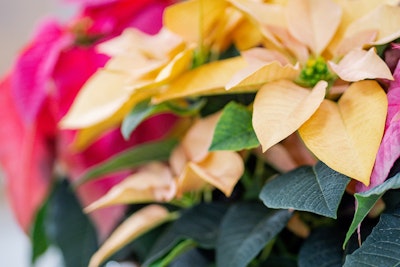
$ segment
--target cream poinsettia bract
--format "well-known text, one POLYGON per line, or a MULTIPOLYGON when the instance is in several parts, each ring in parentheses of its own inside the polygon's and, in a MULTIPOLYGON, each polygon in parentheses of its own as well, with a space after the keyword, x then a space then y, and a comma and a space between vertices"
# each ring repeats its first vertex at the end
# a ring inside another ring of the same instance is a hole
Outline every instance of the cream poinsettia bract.
POLYGON ((274 81, 266 83, 257 94, 254 104, 253 115, 253 126, 264 151, 268 149, 300 128, 301 137, 309 149, 321 160, 334 169, 365 184, 369 184, 370 175, 383 132, 387 108, 387 101, 383 89, 376 83, 365 83, 361 80, 378 78, 393 79, 389 69, 373 48, 365 49, 372 45, 387 42, 400 36, 398 28, 400 21, 400 7, 376 3, 359 9, 365 11, 350 18, 349 8, 354 7, 344 1, 320 0, 322 1, 305 0, 287 1, 286 5, 269 4, 247 0, 230 0, 234 5, 248 15, 260 28, 265 38, 263 49, 255 48, 241 54, 249 53, 258 54, 258 58, 264 58, 264 70, 248 60, 249 66, 237 73, 227 87, 228 90, 254 76, 269 76, 272 63, 281 62, 280 71, 274 70, 274 76, 287 72, 288 65, 295 69, 296 64, 300 64, 300 74, 295 80, 283 76, 281 81, 274 81), (338 108, 330 108, 328 113, 325 107, 328 100, 324 100, 325 94, 329 95, 328 83, 322 84, 320 80, 326 80, 335 91, 335 85, 339 80, 343 89, 343 82, 348 82, 338 108), (272 21, 260 15, 260 11, 269 7, 282 15, 280 22, 272 21), (374 130, 366 131, 357 125, 373 125, 374 130), (325 113, 324 121, 314 114, 325 113), (272 53, 278 56, 268 58, 264 56, 272 53), (344 105, 349 112, 343 115, 344 105), (343 146, 349 146, 344 150, 337 150, 343 146), (368 18, 374 18, 374 23, 369 22, 368 18), (375 109, 368 104, 373 102, 375 109), (364 142, 355 142, 356 139, 364 142))
POLYGON ((186 45, 182 38, 164 28, 155 36, 145 34, 135 29, 126 29, 122 35, 104 43, 98 46, 100 51, 111 56, 111 58, 103 69, 96 72, 86 83, 80 92, 68 113, 61 122, 61 128, 81 129, 78 135, 77 147, 83 147, 103 132, 120 123, 125 115, 138 103, 149 98, 166 83, 175 78, 191 66, 193 54, 193 49, 186 45))
POLYGON ((229 197, 244 171, 244 164, 242 159, 238 153, 231 151, 221 151, 209 152, 208 148, 211 144, 213 131, 220 116, 219 112, 208 117, 201 119, 194 123, 185 135, 181 143, 173 152, 170 159, 170 167, 164 163, 158 162, 152 162, 145 165, 116 185, 105 195, 84 209, 87 212, 91 212, 97 209, 113 205, 120 204, 145 203, 154 201, 159 202, 168 202, 175 198, 181 198, 185 192, 191 192, 200 191, 208 187, 218 188, 222 192, 229 197))
MULTIPOLYGON (((393 79, 389 69, 372 46, 389 42, 400 36, 400 7, 389 3, 394 1, 299 0, 275 1, 237 0, 189 0, 172 5, 164 12, 164 28, 158 36, 141 38, 139 33, 124 43, 113 39, 104 48, 107 53, 112 54, 112 59, 103 70, 99 71, 86 86, 63 122, 64 126, 83 128, 82 132, 83 140, 87 140, 120 121, 138 101, 151 98, 153 104, 178 98, 227 93, 257 92, 253 112, 253 126, 264 152, 299 129, 304 143, 315 155, 333 169, 368 185, 370 178, 368 172, 362 174, 348 168, 347 164, 370 170, 383 133, 383 125, 387 103, 383 89, 378 84, 362 83, 365 79, 393 79), (326 105, 326 99, 333 99, 334 93, 336 97, 351 95, 337 107, 329 109, 331 113, 342 112, 343 106, 356 107, 363 115, 351 120, 342 116, 335 116, 338 129, 355 131, 350 135, 347 131, 333 133, 324 129, 328 125, 322 121, 312 122, 326 105), (373 120, 378 130, 366 132, 370 135, 368 143, 364 143, 362 152, 372 156, 368 160, 364 158, 358 143, 352 145, 353 149, 337 158, 331 144, 344 141, 337 135, 346 137, 347 143, 351 143, 351 139, 366 133, 353 125, 373 120), (240 51, 239 56, 219 60, 217 55, 232 44, 240 51), (370 116, 367 103, 373 98, 380 111, 378 116, 370 116), (315 134, 309 134, 310 127, 302 127, 306 123, 320 129, 317 143, 315 134), (191 65, 196 55, 200 66, 191 65)), ((201 173, 193 162, 184 168, 188 175, 201 173)))

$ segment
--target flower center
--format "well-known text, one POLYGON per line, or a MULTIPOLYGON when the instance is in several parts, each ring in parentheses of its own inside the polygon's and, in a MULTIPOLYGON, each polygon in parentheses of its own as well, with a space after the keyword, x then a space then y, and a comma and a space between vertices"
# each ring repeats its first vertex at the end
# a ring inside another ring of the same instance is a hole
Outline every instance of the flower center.
POLYGON ((323 57, 318 56, 320 57, 315 58, 313 57, 309 59, 308 60, 303 68, 297 81, 300 85, 308 87, 314 87, 320 80, 324 80, 328 82, 330 84, 332 84, 335 78, 335 75, 330 72, 326 62, 323 57))

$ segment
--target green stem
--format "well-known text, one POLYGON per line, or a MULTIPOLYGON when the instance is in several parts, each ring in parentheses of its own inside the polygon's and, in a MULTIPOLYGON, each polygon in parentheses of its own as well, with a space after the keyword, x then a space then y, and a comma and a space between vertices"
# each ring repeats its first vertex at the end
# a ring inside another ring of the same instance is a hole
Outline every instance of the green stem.
POLYGON ((191 239, 187 239, 187 240, 182 241, 175 246, 171 251, 169 251, 167 255, 150 265, 150 267, 166 267, 175 259, 180 255, 189 250, 195 247, 196 243, 192 240, 191 239))

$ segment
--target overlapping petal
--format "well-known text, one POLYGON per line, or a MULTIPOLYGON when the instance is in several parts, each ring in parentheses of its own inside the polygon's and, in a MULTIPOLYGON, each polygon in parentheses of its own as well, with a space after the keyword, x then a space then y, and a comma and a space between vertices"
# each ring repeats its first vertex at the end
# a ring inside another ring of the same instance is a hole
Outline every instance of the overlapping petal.
POLYGON ((241 56, 213 62, 201 66, 190 71, 184 73, 166 87, 166 89, 153 97, 153 103, 157 103, 177 98, 215 94, 225 93, 225 86, 234 74, 244 68, 247 64, 241 56))
POLYGON ((263 151, 265 151, 297 130, 303 123, 309 119, 318 108, 324 98, 326 93, 327 83, 323 81, 320 82, 311 90, 301 87, 289 81, 282 80, 264 85, 257 94, 254 102, 253 115, 253 126, 256 134, 262 146, 263 151))
POLYGON ((211 144, 214 130, 221 113, 217 113, 202 119, 198 120, 188 131, 182 140, 181 145, 176 148, 171 157, 170 161, 172 169, 177 178, 177 193, 178 197, 186 192, 202 190, 208 184, 217 188, 228 196, 232 193, 234 187, 240 178, 244 171, 244 164, 242 159, 236 152, 230 151, 221 151, 207 152, 211 144))
POLYGON ((370 177, 376 156, 383 134, 387 109, 387 101, 386 94, 376 81, 362 81, 354 83, 349 87, 337 103, 329 100, 324 100, 319 108, 310 119, 300 127, 299 132, 307 147, 322 161, 335 170, 361 182, 367 185, 370 183, 370 177))
POLYGON ((393 78, 389 68, 385 63, 376 53, 374 48, 367 51, 359 49, 352 50, 337 64, 330 62, 330 66, 339 77, 343 80, 351 82, 367 79, 383 78, 392 80, 393 78))
POLYGON ((352 36, 360 32, 373 29, 377 30, 377 38, 372 42, 365 44, 374 44, 372 45, 384 44, 394 40, 400 36, 400 31, 398 26, 400 23, 400 6, 395 6, 382 4, 367 14, 350 24, 347 28, 344 37, 352 36))
POLYGON ((284 56, 277 52, 259 48, 255 48, 242 52, 243 58, 248 62, 248 66, 240 70, 232 76, 228 83, 226 83, 225 88, 232 91, 256 91, 264 84, 282 79, 293 80, 300 74, 300 70, 298 65, 294 66, 290 64, 284 56))
POLYGON ((320 55, 326 48, 333 37, 340 23, 342 14, 342 9, 334 2, 330 0, 299 0, 295 1, 289 1, 286 10, 286 16, 289 32, 296 38, 307 45, 315 55, 320 55))
POLYGON ((167 28, 183 37, 188 43, 198 43, 201 45, 210 38, 210 33, 224 11, 227 6, 227 2, 224 0, 190 0, 176 4, 167 8, 164 13, 164 26, 167 28))
POLYGON ((169 214, 168 210, 162 206, 153 204, 146 207, 136 212, 124 221, 112 234, 103 244, 99 249, 92 257, 89 264, 89 267, 97 267, 104 261, 114 253, 134 239, 139 236, 151 229, 159 225, 168 220, 169 214))
POLYGON ((172 200, 176 193, 176 187, 171 172, 167 166, 161 163, 154 162, 142 167, 137 170, 137 172, 127 177, 121 182, 116 185, 105 195, 85 208, 85 212, 91 212, 97 209, 113 205, 120 204, 145 203, 146 202, 160 202, 172 200))

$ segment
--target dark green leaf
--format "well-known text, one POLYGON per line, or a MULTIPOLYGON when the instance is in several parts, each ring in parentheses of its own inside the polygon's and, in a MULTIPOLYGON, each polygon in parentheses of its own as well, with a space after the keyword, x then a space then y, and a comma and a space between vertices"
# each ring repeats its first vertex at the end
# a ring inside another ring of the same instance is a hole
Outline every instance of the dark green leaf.
POLYGON ((234 57, 239 56, 240 56, 240 52, 236 47, 235 45, 231 45, 228 49, 224 51, 220 54, 218 59, 220 60, 234 57))
POLYGON ((377 186, 372 189, 362 193, 357 193, 354 195, 356 199, 357 203, 357 207, 354 216, 353 220, 346 235, 346 237, 343 246, 344 248, 351 236, 357 228, 358 226, 364 219, 371 210, 376 203, 380 197, 382 197, 385 192, 391 189, 396 189, 400 188, 400 173, 382 183, 381 185, 377 186))
POLYGON ((136 105, 133 109, 124 119, 122 123, 121 130, 122 134, 125 139, 129 139, 131 134, 141 122, 150 117, 157 114, 169 112, 179 115, 184 116, 189 116, 198 113, 200 109, 205 105, 205 101, 198 101, 189 103, 185 102, 184 105, 173 102, 164 102, 158 105, 152 105, 148 99, 136 105))
POLYGON ((382 215, 379 222, 365 241, 360 248, 353 253, 347 256, 344 267, 380 266, 391 267, 400 266, 400 208, 398 208, 390 213, 386 213, 382 215))
POLYGON ((50 244, 46 233, 46 226, 45 221, 46 223, 47 207, 47 201, 40 209, 36 215, 33 227, 31 236, 32 244, 32 263, 35 263, 38 258, 47 250, 50 244))
POLYGON ((256 136, 252 126, 252 116, 251 112, 245 106, 238 104, 234 102, 230 102, 224 109, 222 114, 217 124, 214 134, 211 146, 209 150, 211 151, 216 150, 236 150, 248 149, 253 148, 259 146, 259 142, 256 136))
POLYGON ((255 202, 253 203, 240 203, 235 205, 230 208, 222 221, 216 249, 217 255, 217 266, 243 267, 248 265, 258 254, 285 226, 292 214, 286 210, 270 210, 260 203, 255 202))
POLYGON ((299 267, 341 267, 343 258, 343 251, 341 247, 342 242, 344 235, 343 231, 335 227, 325 227, 321 228, 317 228, 307 239, 304 243, 300 250, 298 264, 299 262, 299 267))
POLYGON ((298 267, 297 261, 294 257, 286 256, 279 256, 271 255, 267 260, 260 264, 260 267, 298 267))
POLYGON ((202 267, 211 266, 211 262, 197 249, 192 249, 182 254, 173 261, 169 266, 170 267, 202 267))
POLYGON ((350 180, 349 178, 331 169, 321 162, 319 162, 314 166, 302 166, 292 171, 276 177, 265 185, 262 190, 260 196, 266 206, 271 208, 292 209, 312 212, 318 214, 336 219, 336 213, 346 187, 350 180))
POLYGON ((173 223, 157 241, 153 247, 144 265, 146 266, 161 258, 174 248, 180 241, 187 239, 193 240, 200 248, 214 248, 215 246, 221 220, 226 211, 226 205, 215 203, 206 204, 208 203, 203 203, 184 211, 180 217, 173 223))
POLYGON ((82 211, 82 209, 72 190, 66 182, 64 181, 57 186, 50 198, 49 203, 47 220, 48 234, 53 243, 61 249, 64 259, 65 267, 87 267, 91 257, 98 248, 97 235, 95 230, 90 220, 82 211))
POLYGON ((141 102, 135 106, 132 110, 124 119, 121 126, 121 130, 123 137, 127 140, 129 139, 131 134, 142 121, 151 116, 160 113, 165 112, 169 109, 164 104, 156 105, 151 105, 148 100, 141 102))
POLYGON ((211 114, 216 112, 224 108, 229 102, 234 101, 241 104, 248 105, 254 101, 255 93, 249 93, 245 94, 231 94, 215 95, 204 97, 203 98, 204 100, 205 98, 207 103, 201 111, 201 115, 204 117, 211 114))
POLYGON ((184 116, 191 116, 196 114, 199 113, 200 109, 203 108, 206 103, 207 102, 203 99, 197 99, 199 100, 194 100, 186 102, 182 105, 182 103, 174 102, 172 101, 168 102, 164 102, 164 103, 168 108, 169 111, 177 115, 184 116))
POLYGON ((119 171, 132 169, 148 162, 160 160, 159 161, 167 160, 171 152, 177 143, 177 140, 162 140, 160 141, 151 142, 135 146, 134 148, 124 151, 101 163, 93 167, 89 170, 77 181, 76 185, 79 185, 88 181, 95 179, 95 178, 119 171))
POLYGON ((190 239, 185 239, 180 242, 173 248, 162 258, 151 264, 151 267, 165 267, 170 266, 168 265, 182 254, 194 248, 195 246, 195 242, 190 239))

